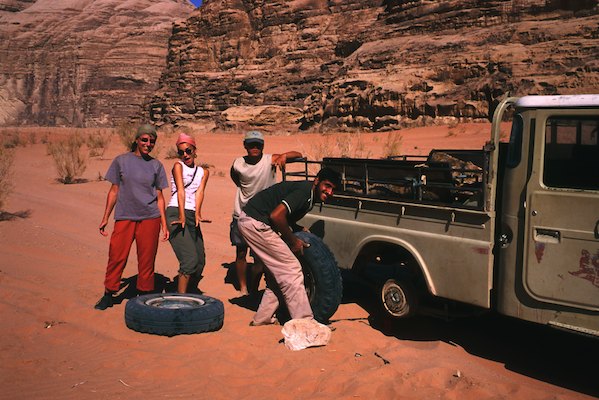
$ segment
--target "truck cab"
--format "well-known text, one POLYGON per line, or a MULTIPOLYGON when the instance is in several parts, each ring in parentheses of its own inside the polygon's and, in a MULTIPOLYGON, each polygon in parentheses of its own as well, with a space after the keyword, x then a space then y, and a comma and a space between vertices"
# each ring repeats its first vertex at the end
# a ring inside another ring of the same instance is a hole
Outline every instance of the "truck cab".
POLYGON ((595 335, 599 333, 599 96, 594 95, 578 96, 527 96, 513 101, 514 111, 508 152, 499 183, 498 232, 495 261, 496 302, 498 311, 504 314, 557 327, 595 335))

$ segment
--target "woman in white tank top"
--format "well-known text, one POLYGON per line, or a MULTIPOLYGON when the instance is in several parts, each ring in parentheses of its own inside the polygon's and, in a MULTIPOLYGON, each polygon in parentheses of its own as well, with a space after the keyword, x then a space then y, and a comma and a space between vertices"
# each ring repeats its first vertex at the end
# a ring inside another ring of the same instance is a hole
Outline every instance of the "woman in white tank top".
POLYGON ((202 218, 201 208, 203 203, 206 185, 209 175, 209 171, 196 164, 196 143, 193 137, 181 132, 176 143, 179 157, 172 169, 171 186, 172 196, 166 210, 167 221, 170 233, 169 241, 177 257, 179 264, 177 291, 182 294, 188 291, 198 291, 197 284, 201 278, 203 269, 205 265, 205 253, 202 233, 200 227, 200 222, 211 222, 202 218))

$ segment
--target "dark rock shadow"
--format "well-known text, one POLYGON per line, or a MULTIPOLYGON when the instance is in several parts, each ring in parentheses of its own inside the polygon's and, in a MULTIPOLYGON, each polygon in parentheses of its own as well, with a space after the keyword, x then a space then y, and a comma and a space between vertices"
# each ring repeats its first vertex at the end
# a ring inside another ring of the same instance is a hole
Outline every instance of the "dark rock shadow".
POLYGON ((0 222, 5 221, 10 221, 19 218, 23 219, 28 218, 31 216, 31 210, 25 210, 23 211, 18 211, 13 213, 2 211, 0 211, 0 222))
MULTIPOLYGON (((369 314, 368 323, 375 329, 388 336, 403 340, 418 341, 442 341, 453 346, 459 346, 472 355, 501 363, 509 370, 529 377, 591 396, 599 397, 599 387, 593 366, 599 357, 599 340, 592 338, 550 328, 546 326, 504 316, 490 311, 480 315, 450 319, 435 318, 428 316, 417 316, 407 319, 393 319, 387 316, 379 302, 377 292, 350 273, 342 272, 344 287, 343 303, 355 303, 361 307, 369 314)), ((339 321, 332 317, 331 322, 339 321)))

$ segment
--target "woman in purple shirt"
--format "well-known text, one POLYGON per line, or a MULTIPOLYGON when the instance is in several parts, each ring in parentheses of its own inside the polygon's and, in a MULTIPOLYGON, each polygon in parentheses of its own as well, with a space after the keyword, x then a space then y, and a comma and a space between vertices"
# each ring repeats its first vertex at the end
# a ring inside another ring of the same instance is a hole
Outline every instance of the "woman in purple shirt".
POLYGON ((113 305, 113 296, 120 289, 121 279, 133 241, 136 241, 138 264, 137 290, 141 293, 154 291, 154 267, 161 228, 163 232, 163 240, 167 240, 170 235, 166 226, 165 203, 162 190, 169 186, 163 164, 149 155, 156 142, 157 136, 155 128, 146 124, 139 127, 130 152, 117 156, 109 167, 105 178, 112 183, 107 196, 106 206, 99 230, 103 236, 109 236, 105 230, 111 213, 115 208, 115 220, 114 229, 110 239, 109 256, 104 284, 105 293, 95 306, 96 309, 103 310, 113 305))

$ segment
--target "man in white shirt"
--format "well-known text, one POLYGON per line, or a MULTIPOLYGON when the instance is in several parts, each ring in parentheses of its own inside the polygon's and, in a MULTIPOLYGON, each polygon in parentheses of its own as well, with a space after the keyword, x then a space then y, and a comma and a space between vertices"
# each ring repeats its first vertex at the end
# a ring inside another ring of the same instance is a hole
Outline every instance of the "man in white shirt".
MULTIPOLYGON (((245 134, 243 143, 248 155, 238 158, 234 161, 230 171, 230 175, 237 188, 234 205, 233 217, 230 228, 230 237, 232 245, 236 247, 236 269, 241 295, 248 295, 247 270, 247 263, 246 258, 248 246, 245 240, 237 228, 237 223, 241 210, 254 195, 276 183, 276 167, 282 168, 290 158, 302 158, 302 153, 295 151, 291 151, 281 154, 263 154, 264 136, 260 131, 250 131, 245 134)), ((254 254, 254 267, 251 274, 255 282, 251 282, 253 289, 258 287, 263 268, 262 262, 254 254)))

